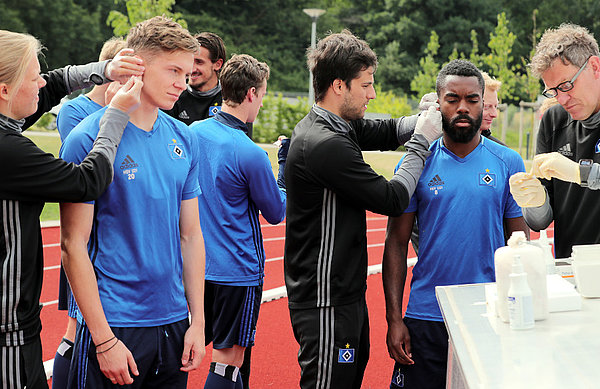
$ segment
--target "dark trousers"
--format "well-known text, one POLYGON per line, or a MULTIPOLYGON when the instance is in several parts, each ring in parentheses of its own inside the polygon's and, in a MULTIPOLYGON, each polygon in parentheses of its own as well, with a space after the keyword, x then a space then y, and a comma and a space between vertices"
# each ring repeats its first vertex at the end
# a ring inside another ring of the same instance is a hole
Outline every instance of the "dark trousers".
POLYGON ((29 389, 48 389, 47 381, 43 365, 42 356, 41 340, 39 335, 36 340, 25 345, 17 346, 4 346, 0 347, 0 374, 2 386, 11 389, 23 389, 25 386, 29 389))
POLYGON ((444 389, 446 386, 446 379, 448 344, 448 335, 444 322, 422 320, 404 317, 404 322, 409 331, 411 342, 411 351, 414 365, 402 365, 398 363, 395 364, 391 382, 390 389, 406 388, 417 389, 444 389))
POLYGON ((189 327, 188 318, 174 323, 153 327, 140 327, 136 328, 122 327, 111 327, 116 337, 131 351, 139 371, 139 376, 131 376, 134 380, 133 384, 121 386, 112 383, 104 375, 100 369, 93 342, 86 326, 78 326, 75 347, 73 354, 68 389, 100 389, 104 388, 109 389, 124 388, 139 389, 165 388, 186 389, 188 373, 180 371, 184 337, 185 333, 189 327))
POLYGON ((300 387, 303 389, 316 388, 360 389, 370 352, 368 310, 364 298, 360 301, 342 306, 297 310, 291 309, 290 314, 294 335, 300 347, 298 354, 298 359, 301 369, 300 387))

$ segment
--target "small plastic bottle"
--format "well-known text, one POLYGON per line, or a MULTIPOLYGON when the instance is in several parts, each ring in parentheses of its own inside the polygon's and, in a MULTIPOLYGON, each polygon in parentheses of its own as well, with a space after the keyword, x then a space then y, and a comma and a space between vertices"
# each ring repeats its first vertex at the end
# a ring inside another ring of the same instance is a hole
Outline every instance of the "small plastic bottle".
POLYGON ((524 272, 522 263, 519 255, 515 255, 513 261, 512 272, 509 276, 510 280, 510 286, 508 292, 508 303, 510 328, 514 330, 522 330, 529 329, 534 327, 534 313, 533 308, 532 293, 527 281, 527 273, 524 272))
POLYGON ((547 274, 556 274, 555 259, 552 250, 552 246, 548 238, 546 230, 540 230, 540 236, 538 242, 539 246, 541 247, 544 252, 544 258, 546 265, 547 274))

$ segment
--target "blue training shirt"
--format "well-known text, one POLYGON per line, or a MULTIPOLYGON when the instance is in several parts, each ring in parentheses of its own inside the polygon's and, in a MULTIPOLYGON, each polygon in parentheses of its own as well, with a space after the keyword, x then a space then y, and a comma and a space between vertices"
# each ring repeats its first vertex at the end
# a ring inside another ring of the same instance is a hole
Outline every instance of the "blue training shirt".
POLYGON ((441 137, 431 145, 432 154, 427 160, 411 201, 405 212, 416 212, 419 226, 419 259, 412 272, 411 290, 406 316, 422 320, 443 321, 435 294, 435 286, 490 282, 495 281, 494 264, 494 251, 505 244, 503 226, 503 218, 514 218, 522 216, 521 209, 513 199, 509 189, 509 179, 511 175, 525 170, 522 158, 514 151, 482 136, 479 144, 466 158, 459 158, 444 146, 441 137))
MULTIPOLYGON (((158 116, 151 131, 147 132, 128 122, 116 155, 114 166, 114 180, 103 195, 95 201, 94 218, 88 249, 98 282, 100 297, 107 320, 111 326, 124 327, 148 327, 168 324, 187 318, 188 314, 187 303, 182 282, 182 257, 180 243, 179 219, 182 200, 193 199, 201 193, 198 183, 198 169, 195 143, 187 126, 158 110, 158 116)), ((81 162, 90 149, 99 130, 99 122, 104 112, 104 108, 84 119, 68 136, 61 150, 61 155, 66 161, 81 162)))
POLYGON ((57 128, 60 136, 61 142, 63 142, 76 125, 77 126, 83 119, 102 108, 103 107, 84 95, 79 95, 78 97, 63 104, 57 116, 56 121, 57 128))
POLYGON ((201 226, 205 243, 206 265, 205 279, 214 283, 239 286, 252 286, 263 284, 265 256, 259 218, 259 210, 269 223, 276 224, 285 218, 286 197, 284 193, 277 185, 267 153, 253 142, 245 133, 247 125, 230 114, 218 111, 213 118, 193 123, 189 128, 196 137, 199 153, 199 183, 203 190, 202 195, 198 197, 201 226))

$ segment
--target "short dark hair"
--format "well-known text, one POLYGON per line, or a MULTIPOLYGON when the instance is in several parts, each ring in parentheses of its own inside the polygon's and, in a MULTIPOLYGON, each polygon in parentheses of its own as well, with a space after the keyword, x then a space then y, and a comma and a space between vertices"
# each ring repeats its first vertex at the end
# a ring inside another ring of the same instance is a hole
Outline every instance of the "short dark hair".
POLYGON ((439 97, 441 89, 446 86, 446 80, 447 76, 452 75, 467 77, 476 77, 480 86, 482 97, 485 89, 485 82, 481 71, 472 63, 466 60, 455 59, 442 68, 437 77, 436 82, 436 91, 439 97))
POLYGON ((209 57, 212 63, 216 62, 220 59, 222 59, 224 65, 226 61, 226 49, 223 41, 221 37, 211 32, 202 32, 194 36, 200 44, 200 46, 206 48, 209 52, 209 57))
POLYGON ((310 48, 307 51, 307 62, 309 70, 313 73, 313 86, 315 93, 315 101, 321 101, 324 97, 328 89, 336 79, 340 79, 345 82, 348 87, 353 79, 357 78, 360 72, 370 67, 377 68, 377 56, 365 41, 360 39, 347 30, 344 30, 340 33, 332 34, 320 40, 314 49, 310 48))
POLYGON ((220 78, 222 89, 222 96, 224 103, 230 106, 236 106, 242 103, 245 99, 248 90, 253 87, 260 88, 265 81, 268 80, 270 71, 268 66, 265 62, 260 62, 250 55, 241 54, 233 56, 226 62, 221 71, 220 78))

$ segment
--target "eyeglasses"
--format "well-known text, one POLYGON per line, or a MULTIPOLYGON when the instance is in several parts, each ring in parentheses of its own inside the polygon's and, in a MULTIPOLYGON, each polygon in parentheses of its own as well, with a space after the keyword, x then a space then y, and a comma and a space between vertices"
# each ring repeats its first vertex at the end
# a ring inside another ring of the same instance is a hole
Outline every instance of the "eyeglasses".
POLYGON ((575 75, 570 81, 566 81, 559 84, 556 87, 547 89, 542 92, 542 95, 548 98, 552 98, 557 97, 559 91, 563 92, 567 92, 574 88, 574 83, 577 78, 585 68, 588 62, 590 57, 588 58, 575 75))

